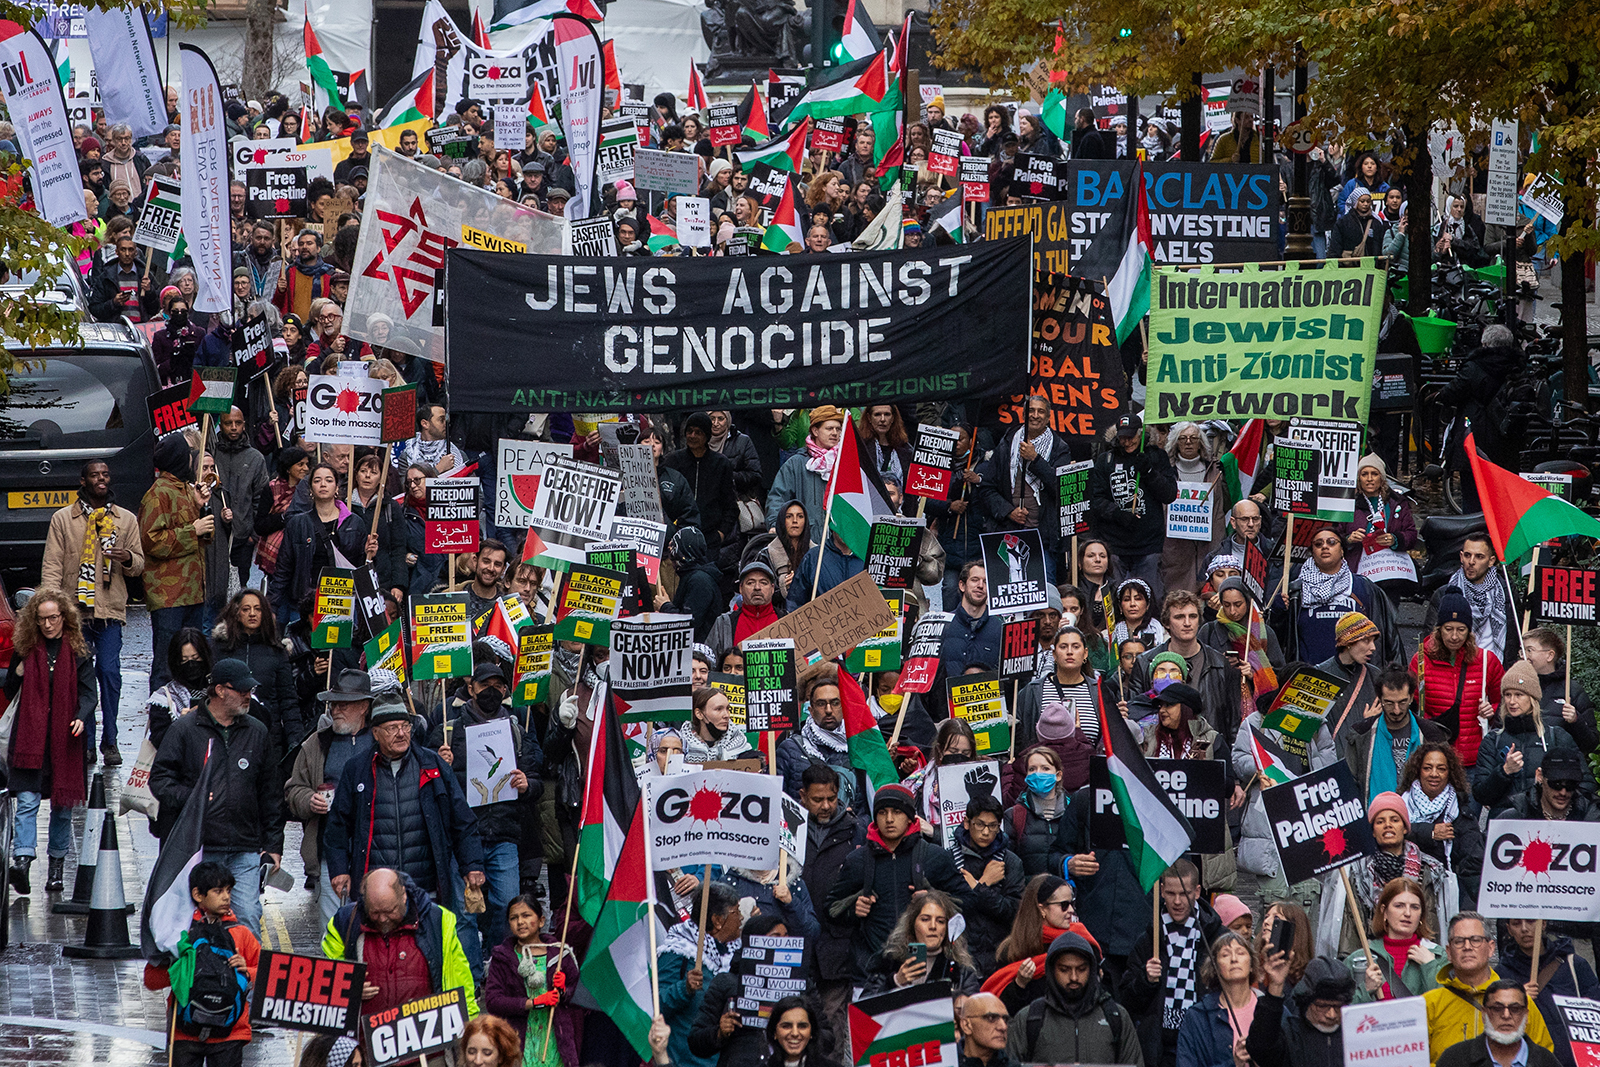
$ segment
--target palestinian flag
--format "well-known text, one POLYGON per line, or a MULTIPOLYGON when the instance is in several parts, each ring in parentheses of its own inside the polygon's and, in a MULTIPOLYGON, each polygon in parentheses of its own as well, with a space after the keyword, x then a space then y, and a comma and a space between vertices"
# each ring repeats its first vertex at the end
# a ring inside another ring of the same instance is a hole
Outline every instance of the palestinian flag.
POLYGON ((609 38, 603 42, 602 48, 604 63, 604 88, 620 92, 621 86, 618 64, 615 56, 613 40, 609 38))
POLYGON ((1066 97, 1057 87, 1052 87, 1040 106, 1040 118, 1045 127, 1060 140, 1069 141, 1072 124, 1066 97))
POLYGON ((772 220, 763 235, 761 246, 764 250, 781 254, 787 252, 791 243, 804 243, 804 235, 797 211, 794 179, 785 180, 784 190, 774 211, 772 220))
POLYGON ((1190 850, 1193 840, 1193 830, 1187 819, 1176 808, 1148 765, 1125 720, 1099 692, 1098 697, 1100 720, 1100 741, 1107 759, 1112 791, 1118 802, 1130 858, 1142 889, 1148 891, 1156 885, 1163 871, 1190 850))
MULTIPOLYGON (((897 135, 882 156, 873 173, 877 178, 880 189, 886 193, 890 186, 898 184, 901 180, 901 172, 904 166, 904 150, 905 144, 903 136, 897 135)), ((894 112, 894 116, 898 118, 900 112, 894 112)))
POLYGON ((236 372, 235 367, 203 367, 194 369, 189 398, 189 411, 205 414, 226 415, 232 406, 236 372))
POLYGON ((887 747, 886 740, 877 726, 864 693, 854 676, 845 671, 838 671, 838 683, 843 703, 843 724, 847 739, 848 756, 851 767, 863 771, 873 792, 884 785, 897 783, 900 779, 887 747))
POLYGON ((486 50, 491 48, 488 32, 482 18, 481 11, 475 9, 473 13, 472 26, 472 39, 477 46, 486 50))
POLYGON ((765 162, 774 170, 799 175, 804 158, 811 130, 811 120, 806 120, 786 133, 750 148, 738 147, 734 149, 739 165, 744 172, 749 173, 758 162, 765 162))
POLYGON ((1502 561, 1518 560, 1536 546, 1553 539, 1575 535, 1600 539, 1600 521, 1573 505, 1518 476, 1491 463, 1477 449, 1473 433, 1468 431, 1465 445, 1484 512, 1485 523, 1497 554, 1502 561))
POLYGON ((709 108, 709 104, 703 82, 701 73, 696 63, 691 58, 689 81, 686 96, 686 109, 704 115, 709 108))
MULTIPOLYGON (((656 902, 662 898, 663 875, 650 873, 646 859, 645 805, 635 802, 624 833, 619 831, 617 860, 607 891, 590 919, 589 902, 580 896, 580 906, 594 930, 580 973, 581 992, 612 1020, 642 1058, 650 1057, 647 1037, 653 1016, 652 971, 648 965, 651 943, 650 923, 656 923, 655 940, 658 945, 677 918, 656 902)), ((632 767, 624 767, 620 772, 632 779, 632 767)))
POLYGON ((435 103, 434 78, 435 68, 431 65, 414 78, 387 103, 374 119, 374 128, 383 129, 434 117, 435 103))
POLYGON ((965 236, 962 213, 963 201, 958 189, 950 194, 943 205, 930 209, 928 224, 942 228, 956 243, 965 243, 965 236))
POLYGON ((1137 196, 1124 197, 1125 211, 1124 230, 1128 235, 1128 242, 1116 272, 1110 280, 1107 293, 1116 327, 1117 343, 1122 344, 1148 313, 1153 256, 1153 247, 1142 165, 1136 162, 1133 178, 1137 196))
POLYGON ((627 753, 620 719, 608 691, 602 703, 604 723, 596 724, 591 737, 580 820, 579 853, 575 887, 578 911, 592 925, 600 914, 623 849, 628 827, 635 813, 641 810, 641 790, 627 753))
POLYGON ((849 415, 845 419, 838 456, 827 489, 827 525, 859 560, 868 559, 871 522, 875 517, 892 513, 881 477, 871 465, 862 462, 856 434, 849 415))
POLYGON ((665 222, 654 215, 649 215, 648 220, 650 229, 647 244, 652 253, 657 253, 666 248, 680 244, 679 239, 674 226, 665 222))
POLYGON ((951 984, 945 981, 910 986, 851 1003, 848 1013, 852 1063, 859 1065, 907 1062, 909 1051, 914 1050, 920 1058, 910 1062, 957 1063, 955 1031, 951 1008, 951 984))
POLYGON ((897 77, 906 70, 908 44, 915 12, 907 11, 902 25, 900 34, 897 38, 891 33, 888 47, 890 54, 890 73, 897 77))
POLYGON ((1286 783, 1298 776, 1292 772, 1288 755, 1261 730, 1252 725, 1249 727, 1252 754, 1261 775, 1264 780, 1263 788, 1286 783))
MULTIPOLYGON (((535 0, 506 13, 488 28, 494 32, 528 23, 560 13, 571 13, 595 23, 603 21, 604 16, 591 0, 535 0)), ((501 0, 494 6, 500 10, 512 5, 501 0)))
MULTIPOLYGON (((163 842, 147 884, 141 911, 141 948, 145 959, 154 962, 169 959, 190 927, 194 906, 189 890, 190 871, 202 860, 205 803, 186 803, 163 842)), ((205 759, 190 796, 204 797, 209 794, 212 775, 212 743, 208 739, 205 759)), ((106 819, 108 833, 115 834, 115 823, 108 812, 106 819)))
POLYGON ((497 600, 491 610, 487 624, 479 639, 486 643, 498 658, 506 665, 515 664, 519 643, 519 632, 523 623, 530 621, 526 608, 515 595, 508 595, 497 600))
POLYGON ((872 57, 834 69, 840 73, 838 80, 811 88, 799 97, 786 118, 786 123, 796 123, 807 116, 815 119, 894 111, 901 108, 900 79, 889 70, 890 52, 884 51, 872 57))
POLYGON ((845 62, 871 57, 883 50, 883 44, 862 0, 849 0, 844 17, 844 24, 839 46, 845 62))
POLYGON ((543 99, 539 81, 535 79, 532 83, 532 92, 528 104, 528 112, 534 128, 536 131, 552 125, 545 102, 543 99))
POLYGON ((323 52, 309 17, 308 2, 305 6, 305 19, 303 29, 303 44, 306 55, 306 64, 311 83, 310 92, 312 109, 320 117, 328 106, 342 106, 336 77, 323 56, 323 52))
POLYGON ((758 145, 765 145, 772 140, 766 105, 760 93, 759 85, 753 82, 749 91, 739 106, 736 113, 742 128, 742 135, 750 138, 758 145))
POLYGON ((1231 449, 1220 458, 1223 475, 1229 509, 1246 496, 1260 466, 1265 427, 1265 419, 1255 417, 1246 424, 1231 449))

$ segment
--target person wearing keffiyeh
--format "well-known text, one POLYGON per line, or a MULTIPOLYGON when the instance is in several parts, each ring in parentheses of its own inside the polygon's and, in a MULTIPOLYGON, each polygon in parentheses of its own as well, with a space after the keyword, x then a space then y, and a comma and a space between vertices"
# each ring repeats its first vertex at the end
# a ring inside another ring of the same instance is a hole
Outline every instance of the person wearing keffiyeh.
POLYGON ((77 498, 51 516, 42 565, 40 588, 61 590, 77 596, 85 639, 93 649, 103 719, 102 750, 108 766, 120 766, 116 721, 122 687, 120 654, 128 599, 126 579, 143 574, 145 559, 139 523, 134 513, 113 503, 110 468, 104 460, 91 460, 83 465, 77 498))
MULTIPOLYGON (((1440 929, 1437 910, 1439 888, 1443 880, 1444 867, 1437 859, 1421 851, 1406 835, 1410 832, 1410 814, 1404 799, 1398 793, 1386 792, 1375 797, 1368 806, 1368 817, 1377 846, 1375 854, 1363 858, 1350 867, 1350 883, 1354 890, 1358 907, 1363 915, 1371 915, 1384 887, 1395 878, 1404 876, 1420 884, 1424 890, 1424 922, 1431 929, 1440 929)), ((1359 934, 1346 913, 1337 951, 1344 957, 1360 947, 1359 934)), ((1331 918, 1332 897, 1343 897, 1342 892, 1330 893, 1325 891, 1323 905, 1324 919, 1331 918)))
POLYGON ((1065 435, 1057 436, 1050 427, 1051 411, 1047 398, 1031 395, 1027 401, 1026 422, 1000 441, 989 460, 978 468, 982 481, 976 489, 975 502, 999 530, 1040 529, 1044 543, 1048 577, 1054 584, 1061 555, 1056 467, 1078 458, 1065 435))

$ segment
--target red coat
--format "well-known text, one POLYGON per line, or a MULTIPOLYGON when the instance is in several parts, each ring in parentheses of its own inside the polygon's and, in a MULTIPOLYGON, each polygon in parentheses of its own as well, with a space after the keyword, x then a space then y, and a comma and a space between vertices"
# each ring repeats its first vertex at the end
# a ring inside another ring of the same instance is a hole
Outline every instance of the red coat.
MULTIPOLYGON (((254 934, 243 924, 233 920, 230 913, 231 924, 228 929, 234 941, 236 950, 246 963, 246 973, 253 988, 259 960, 260 945, 254 934)), ((171 987, 167 969, 147 964, 144 973, 144 986, 152 991, 171 987)), ((225 1038, 213 1039, 213 1043, 224 1041, 251 1041, 252 1032, 247 1008, 225 1038)), ((176 1040, 199 1041, 199 1037, 171 1027, 169 1015, 169 1029, 172 1029, 176 1040)), ((198 908, 193 913, 192 922, 206 921, 203 914, 198 908)), ((169 994, 167 1004, 169 1013, 177 1010, 173 997, 169 994)))
POLYGON ((1410 669, 1419 678, 1424 716, 1439 722, 1455 738, 1455 746, 1464 765, 1472 766, 1483 735, 1478 716, 1479 703, 1484 693, 1485 662, 1479 656, 1487 656, 1488 702, 1497 708, 1501 698, 1502 665, 1494 653, 1482 651, 1471 645, 1453 658, 1431 635, 1424 639, 1421 649, 1411 660, 1410 669), (1461 693, 1454 722, 1442 718, 1457 702, 1458 685, 1461 693))

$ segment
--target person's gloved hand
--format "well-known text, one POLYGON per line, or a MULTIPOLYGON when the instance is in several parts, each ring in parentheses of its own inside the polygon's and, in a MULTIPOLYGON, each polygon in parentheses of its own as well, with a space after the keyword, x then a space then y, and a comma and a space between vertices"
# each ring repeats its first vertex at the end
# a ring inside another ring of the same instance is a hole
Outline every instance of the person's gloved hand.
POLYGON ((552 990, 539 995, 533 999, 533 1003, 537 1006, 547 1006, 552 1007, 558 1005, 560 996, 559 991, 552 990))
POLYGON ((570 690, 563 696, 558 709, 558 719, 563 726, 570 729, 574 727, 578 716, 578 701, 575 691, 570 690))
POLYGON ((551 975, 551 980, 553 988, 558 991, 565 989, 566 983, 564 972, 558 969, 551 975))

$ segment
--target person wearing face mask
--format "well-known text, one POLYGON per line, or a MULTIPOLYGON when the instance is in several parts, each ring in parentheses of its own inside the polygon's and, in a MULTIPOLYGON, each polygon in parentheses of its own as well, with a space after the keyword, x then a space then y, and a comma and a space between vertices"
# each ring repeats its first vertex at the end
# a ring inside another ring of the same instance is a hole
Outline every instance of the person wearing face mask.
MULTIPOLYGON (((521 840, 523 823, 534 818, 543 783, 536 773, 544 758, 538 740, 522 728, 522 718, 511 710, 507 677, 499 664, 493 660, 478 663, 466 688, 453 697, 447 719, 432 729, 426 742, 454 771, 463 793, 482 788, 467 780, 467 729, 503 719, 509 721, 517 764, 509 770, 509 786, 515 793, 498 793, 503 799, 474 808, 484 853, 486 913, 476 914, 470 892, 462 921, 475 927, 487 917, 484 939, 491 945, 498 945, 507 935, 507 908, 520 889, 518 844, 521 840)), ((472 958, 471 940, 465 943, 472 958)))
POLYGON ((1353 1001, 1356 983, 1343 963, 1327 957, 1312 958, 1299 982, 1290 987, 1290 953, 1271 948, 1262 963, 1265 978, 1244 1046, 1254 1067, 1344 1067, 1341 1009, 1353 1001))
POLYGON ((160 297, 165 323, 150 340, 158 373, 163 383, 170 384, 190 379, 196 353, 205 333, 204 329, 192 322, 189 303, 178 288, 169 285, 162 290, 160 297))
POLYGON ((167 651, 169 681, 153 692, 146 703, 149 737, 153 745, 159 747, 167 729, 174 720, 195 706, 203 695, 213 660, 211 649, 199 628, 187 627, 176 633, 167 651))
MULTIPOLYGON (((322 855, 323 831, 336 787, 344 767, 359 746, 370 738, 368 720, 375 698, 368 672, 354 669, 341 670, 332 689, 319 694, 325 707, 314 732, 299 745, 284 794, 288 815, 303 823, 301 854, 309 881, 316 879, 323 922, 331 920, 341 903, 331 884, 322 855)), ((397 689, 377 693, 376 699, 387 707, 402 699, 397 689)))
POLYGON ((731 710, 728 697, 719 690, 706 686, 693 694, 690 729, 683 734, 685 764, 693 765, 739 758, 750 749, 744 733, 731 729, 731 710))

